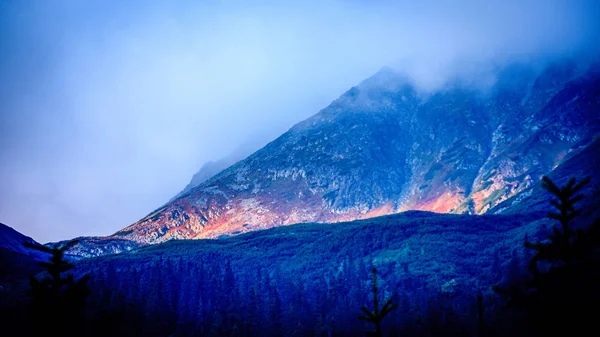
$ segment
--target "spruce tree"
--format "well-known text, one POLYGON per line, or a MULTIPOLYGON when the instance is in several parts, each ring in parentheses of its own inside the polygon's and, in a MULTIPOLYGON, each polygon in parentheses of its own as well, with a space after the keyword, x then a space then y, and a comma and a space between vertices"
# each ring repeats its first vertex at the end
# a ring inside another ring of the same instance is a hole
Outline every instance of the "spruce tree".
POLYGON ((509 297, 508 305, 523 313, 531 332, 539 336, 548 334, 565 333, 578 335, 599 334, 594 324, 594 319, 600 312, 598 305, 600 298, 598 288, 600 280, 600 250, 600 222, 597 221, 587 228, 574 229, 573 220, 582 212, 574 205, 583 199, 582 195, 577 193, 591 180, 585 179, 579 182, 572 178, 565 187, 560 188, 547 177, 543 177, 541 186, 553 196, 550 202, 556 210, 547 214, 548 218, 557 221, 559 225, 552 228, 552 232, 545 241, 532 243, 526 240, 525 247, 534 252, 528 266, 530 277, 524 285, 507 288, 495 287, 496 291, 509 297))
POLYGON ((364 315, 359 315, 358 318, 374 325, 375 330, 366 332, 368 336, 379 337, 383 337, 382 333, 381 324, 382 320, 393 310, 397 309, 398 304, 392 302, 392 298, 388 299, 380 309, 379 304, 378 292, 377 279, 377 272, 375 266, 372 269, 372 275, 373 279, 372 284, 373 304, 374 308, 373 311, 369 310, 366 306, 362 305, 361 309, 364 313, 364 315))
POLYGON ((38 262, 45 271, 44 275, 39 279, 34 276, 30 277, 30 287, 28 294, 31 298, 32 329, 61 336, 82 335, 83 323, 83 311, 86 299, 90 292, 87 283, 90 277, 86 275, 75 281, 73 274, 64 274, 75 268, 73 264, 65 260, 64 256, 66 251, 79 241, 73 240, 62 245, 51 248, 39 244, 23 243, 27 247, 50 255, 48 262, 38 262))

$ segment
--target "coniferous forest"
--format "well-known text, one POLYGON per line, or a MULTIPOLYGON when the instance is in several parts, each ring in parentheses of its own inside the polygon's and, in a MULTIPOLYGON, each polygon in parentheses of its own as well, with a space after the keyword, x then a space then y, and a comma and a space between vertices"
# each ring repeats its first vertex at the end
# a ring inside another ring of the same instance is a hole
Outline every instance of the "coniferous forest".
POLYGON ((26 244, 49 256, 28 279, 14 280, 12 292, 2 291, 2 335, 132 336, 539 336, 557 333, 580 336, 597 335, 598 329, 595 319, 600 311, 600 222, 577 222, 583 197, 580 192, 590 179, 572 179, 563 187, 544 176, 542 185, 554 210, 546 215, 547 230, 529 232, 520 227, 540 214, 501 216, 440 215, 424 212, 413 212, 343 224, 302 224, 256 232, 221 240, 177 241, 146 247, 124 254, 70 261, 64 253, 75 241, 53 248, 26 244), (495 244, 502 235, 515 236, 515 231, 523 233, 521 244, 510 247, 495 244), (433 254, 443 255, 448 263, 436 265, 427 257, 433 254), (441 245, 440 236, 448 243, 441 245))

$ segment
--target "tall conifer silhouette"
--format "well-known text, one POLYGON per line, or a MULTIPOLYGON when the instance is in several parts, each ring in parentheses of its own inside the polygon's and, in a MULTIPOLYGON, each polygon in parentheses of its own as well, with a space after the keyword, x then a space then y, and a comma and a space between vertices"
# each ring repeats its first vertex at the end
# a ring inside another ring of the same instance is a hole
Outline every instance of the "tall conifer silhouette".
POLYGON ((359 315, 358 318, 374 325, 376 331, 372 331, 366 332, 368 336, 378 337, 382 337, 382 333, 381 324, 382 320, 393 310, 397 309, 398 304, 392 302, 392 298, 388 299, 380 309, 379 306, 378 290, 377 281, 377 272, 375 266, 372 269, 372 275, 373 279, 372 284, 373 304, 374 308, 373 311, 369 310, 366 306, 362 305, 361 309, 364 313, 364 315, 359 315))
POLYGON ((574 228, 573 221, 582 212, 574 205, 585 198, 579 193, 591 179, 587 178, 578 182, 574 177, 562 189, 547 177, 543 177, 541 186, 553 196, 550 202, 556 210, 548 213, 547 217, 558 222, 546 240, 534 243, 526 241, 524 246, 534 252, 528 266, 531 277, 522 287, 514 286, 510 288, 494 287, 497 292, 509 296, 508 306, 522 310, 532 333, 538 336, 563 332, 580 336, 600 333, 594 325, 595 318, 600 312, 597 304, 600 299, 598 288, 600 280, 600 222, 597 221, 587 228, 574 228))
POLYGON ((61 336, 82 335, 83 323, 83 311, 86 299, 90 292, 88 287, 89 275, 85 275, 76 281, 72 274, 64 274, 74 268, 73 264, 65 260, 64 256, 66 251, 78 242, 73 240, 63 245, 51 248, 39 244, 23 243, 27 247, 50 255, 48 262, 38 262, 45 271, 44 275, 39 279, 34 276, 30 277, 30 289, 27 293, 31 298, 32 317, 34 321, 33 329, 42 332, 61 336))

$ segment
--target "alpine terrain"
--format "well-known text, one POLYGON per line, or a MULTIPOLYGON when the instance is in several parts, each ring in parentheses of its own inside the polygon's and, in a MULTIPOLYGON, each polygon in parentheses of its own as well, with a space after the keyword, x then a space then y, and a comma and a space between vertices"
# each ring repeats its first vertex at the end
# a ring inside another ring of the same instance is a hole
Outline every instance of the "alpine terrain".
POLYGON ((407 77, 389 68, 385 68, 348 91, 324 109, 291 129, 256 152, 185 192, 137 222, 112 235, 142 244, 157 243, 172 239, 218 238, 266 228, 305 222, 336 222, 360 219, 412 210, 462 214, 482 214, 491 210, 502 212, 496 206, 535 185, 540 179, 591 143, 600 130, 600 73, 598 67, 585 67, 567 61, 552 64, 540 69, 524 63, 516 63, 496 69, 494 83, 483 89, 457 78, 436 91, 425 93, 418 90, 407 77))

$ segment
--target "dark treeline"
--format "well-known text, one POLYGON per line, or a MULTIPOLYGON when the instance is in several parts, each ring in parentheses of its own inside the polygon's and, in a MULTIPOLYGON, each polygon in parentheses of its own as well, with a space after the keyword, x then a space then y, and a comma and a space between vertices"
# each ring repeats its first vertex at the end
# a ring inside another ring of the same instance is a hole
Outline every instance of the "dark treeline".
MULTIPOLYGON (((352 256, 324 264, 314 263, 314 268, 298 269, 277 263, 271 259, 261 259, 248 263, 229 253, 206 251, 202 255, 140 254, 139 258, 90 259, 77 265, 75 279, 90 273, 88 285, 92 291, 86 302, 84 324, 77 324, 73 319, 71 327, 85 326, 77 329, 78 335, 93 336, 363 336, 373 327, 368 323, 358 319, 362 306, 373 308, 372 290, 373 282, 371 266, 377 262, 352 256)), ((465 336, 476 336, 478 327, 478 307, 475 291, 452 284, 441 284, 440 291, 432 290, 426 279, 407 272, 394 263, 378 262, 378 298, 382 304, 389 298, 399 307, 389 313, 382 322, 383 336, 465 336)), ((46 329, 29 323, 31 319, 24 308, 20 316, 13 313, 9 323, 20 336, 25 329, 46 329)), ((494 308, 499 307, 497 296, 485 296, 485 324, 490 324, 495 318, 494 308)), ((498 268, 495 274, 501 277, 502 270, 498 268)), ((518 274, 523 270, 509 273, 518 274)))
MULTIPOLYGON (((209 254, 200 260, 191 261, 180 258, 159 258, 149 262, 143 267, 131 265, 112 266, 98 265, 92 288, 100 290, 90 301, 91 306, 97 308, 108 308, 134 312, 142 312, 148 318, 136 333, 142 335, 253 336, 279 335, 286 336, 362 336, 369 325, 357 319, 361 306, 371 302, 371 282, 369 266, 361 262, 342 262, 338 268, 316 279, 307 279, 300 274, 292 274, 266 266, 250 270, 240 267, 233 268, 224 256, 209 254)), ((405 287, 414 291, 398 294, 397 288, 388 283, 380 284, 380 298, 391 297, 400 306, 388 315, 382 326, 387 335, 414 330, 429 335, 437 335, 440 331, 473 334, 473 318, 477 316, 476 298, 465 297, 458 294, 448 295, 440 293, 433 298, 417 280, 405 280, 405 287)))
MULTIPOLYGON (((345 227, 343 233, 357 229, 350 237, 357 242, 344 241, 331 227, 319 227, 319 235, 329 236, 326 247, 312 246, 306 238, 295 241, 280 233, 289 233, 290 228, 252 234, 244 240, 206 242, 199 255, 199 242, 177 242, 145 248, 133 253, 85 260, 75 264, 73 282, 84 279, 92 292, 86 298, 86 306, 61 327, 60 335, 99 336, 363 336, 374 329, 373 319, 360 320, 358 316, 374 310, 374 305, 391 308, 381 321, 381 336, 540 336, 565 328, 567 332, 579 328, 577 335, 598 334, 592 318, 599 313, 598 271, 599 221, 587 229, 571 229, 568 224, 578 213, 573 204, 581 199, 574 194, 580 188, 573 182, 562 190, 545 182, 553 195, 562 193, 554 203, 559 212, 551 216, 552 221, 559 223, 546 240, 545 233, 526 238, 527 250, 485 250, 483 259, 471 254, 474 249, 483 250, 498 237, 488 239, 457 232, 444 220, 429 219, 423 223, 430 247, 424 240, 422 246, 436 254, 448 254, 447 260, 471 258, 465 265, 438 265, 414 252, 415 265, 382 258, 393 248, 403 248, 394 235, 413 228, 389 230, 386 225, 345 227), (432 235, 456 236, 456 241, 436 248, 432 235), (449 280, 443 276, 451 273, 468 275, 476 281, 456 277, 449 280), (248 240, 261 239, 260 245, 248 246, 248 240), (453 249, 454 245, 474 245, 469 249, 453 249), (312 249, 299 256, 300 247, 312 249), (377 265, 377 278, 371 271, 377 265), (584 308, 586 298, 592 307, 584 308), (421 273, 414 267, 427 268, 421 273), (254 251, 258 246, 268 251, 254 251)), ((29 314, 30 307, 3 311, 3 329, 22 336, 25 332, 45 333, 50 328, 29 314)), ((490 226, 486 217, 463 217, 471 220, 475 230, 490 226)), ((503 230, 501 222, 490 224, 503 230)), ((511 224, 508 228, 518 228, 518 224, 511 224)))

